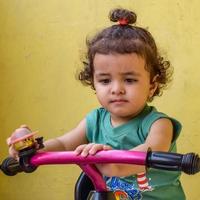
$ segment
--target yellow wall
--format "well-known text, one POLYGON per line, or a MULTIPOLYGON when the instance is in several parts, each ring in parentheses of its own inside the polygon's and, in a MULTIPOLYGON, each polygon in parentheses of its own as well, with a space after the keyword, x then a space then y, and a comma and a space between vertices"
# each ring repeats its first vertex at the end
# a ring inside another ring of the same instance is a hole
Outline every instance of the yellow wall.
MULTIPOLYGON (((117 6, 122 6, 135 10, 138 15, 138 24, 149 28, 157 41, 160 48, 170 59, 174 67, 174 79, 173 84, 161 98, 157 98, 154 103, 161 110, 179 119, 183 125, 183 130, 178 143, 180 152, 184 153, 192 151, 200 153, 199 141, 200 111, 200 84, 199 77, 200 71, 199 67, 200 59, 199 53, 200 41, 200 15, 199 10, 200 0, 164 0, 160 1, 156 0, 83 0, 68 1, 64 0, 5 0, 0 2, 0 160, 7 156, 7 148, 5 141, 12 131, 21 124, 27 124, 34 130, 38 130, 46 138, 54 137, 59 135, 75 126, 79 120, 83 118, 86 113, 98 105, 93 92, 88 88, 83 87, 74 77, 76 71, 81 65, 79 59, 83 51, 85 37, 99 29, 110 24, 107 18, 109 10, 117 6)), ((6 177, 0 173, 0 198, 6 200, 37 200, 47 199, 56 200, 73 199, 73 186, 80 169, 73 166, 46 166, 39 168, 34 174, 20 174, 14 177, 6 177)), ((199 188, 200 174, 193 176, 182 175, 182 179, 188 200, 199 200, 200 192, 199 188)))

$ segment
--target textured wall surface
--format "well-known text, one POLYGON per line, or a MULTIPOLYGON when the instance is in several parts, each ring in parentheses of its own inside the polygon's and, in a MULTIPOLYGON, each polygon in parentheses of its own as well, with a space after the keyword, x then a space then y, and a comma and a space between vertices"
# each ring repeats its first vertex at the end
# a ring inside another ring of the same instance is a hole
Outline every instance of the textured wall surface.
MULTIPOLYGON (((159 48, 170 60, 174 68, 174 79, 169 89, 165 91, 162 97, 158 98, 153 102, 161 111, 165 112, 181 121, 184 126, 178 142, 178 151, 184 153, 192 151, 200 153, 200 119, 199 115, 200 111, 200 84, 199 77, 200 71, 199 67, 200 59, 199 53, 200 41, 200 15, 199 11, 200 1, 196 0, 164 0, 160 1, 154 0, 103 0, 76 0, 72 1, 60 0, 19 0, 0 0, 0 7, 0 161, 7 156, 6 138, 21 124, 27 124, 34 130, 39 130, 39 134, 43 135, 46 139, 57 136, 71 129, 92 109, 98 105, 93 91, 81 85, 75 78, 76 71, 82 66, 80 60, 85 49, 85 39, 87 35, 91 35, 102 28, 111 25, 107 17, 110 9, 120 6, 134 10, 138 15, 137 24, 148 28, 154 36, 159 48)), ((42 167, 32 174, 20 174, 14 177, 7 177, 0 173, 0 199, 7 200, 41 200, 45 199, 58 200, 73 200, 73 186, 80 171, 78 167, 71 166, 48 166, 42 167)), ((200 175, 190 176, 183 174, 182 180, 188 200, 199 200, 200 192, 199 187, 200 175)))

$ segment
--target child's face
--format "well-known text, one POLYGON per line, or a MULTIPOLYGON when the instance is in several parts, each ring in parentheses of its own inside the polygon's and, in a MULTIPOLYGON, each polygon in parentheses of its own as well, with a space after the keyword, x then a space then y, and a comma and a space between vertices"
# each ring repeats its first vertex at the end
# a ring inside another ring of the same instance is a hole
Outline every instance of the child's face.
POLYGON ((152 96, 157 86, 155 83, 153 84, 150 83, 150 74, 145 68, 145 60, 141 57, 134 53, 128 54, 110 54, 106 55, 97 53, 94 58, 94 85, 96 92, 97 97, 102 106, 108 110, 111 114, 111 119, 119 122, 119 123, 127 121, 138 114, 144 107, 148 99, 148 98, 152 96))

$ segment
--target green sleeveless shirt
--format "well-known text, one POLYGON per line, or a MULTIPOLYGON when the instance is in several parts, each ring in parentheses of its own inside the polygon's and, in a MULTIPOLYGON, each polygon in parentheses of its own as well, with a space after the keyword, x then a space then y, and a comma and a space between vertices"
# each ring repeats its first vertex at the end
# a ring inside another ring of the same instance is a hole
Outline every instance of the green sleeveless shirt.
MULTIPOLYGON (((133 148, 145 142, 152 124, 157 120, 161 118, 167 118, 171 120, 173 124, 174 133, 173 134, 173 140, 171 144, 170 151, 172 152, 176 152, 176 140, 180 132, 181 128, 181 124, 176 120, 167 116, 166 114, 159 112, 153 107, 146 105, 142 112, 128 122, 117 127, 112 127, 110 117, 110 113, 103 108, 96 109, 89 113, 86 117, 87 126, 86 131, 86 135, 89 142, 104 144, 110 145, 113 149, 119 149, 128 150, 133 148)), ((170 171, 153 169, 149 169, 143 176, 138 179, 139 176, 135 175, 130 176, 121 178, 117 177, 105 177, 108 188, 114 192, 116 196, 119 200, 164 200, 185 200, 185 196, 180 182, 179 180, 180 176, 180 172, 174 172, 170 171), (141 185, 140 179, 148 185, 147 189, 141 189, 141 185)))

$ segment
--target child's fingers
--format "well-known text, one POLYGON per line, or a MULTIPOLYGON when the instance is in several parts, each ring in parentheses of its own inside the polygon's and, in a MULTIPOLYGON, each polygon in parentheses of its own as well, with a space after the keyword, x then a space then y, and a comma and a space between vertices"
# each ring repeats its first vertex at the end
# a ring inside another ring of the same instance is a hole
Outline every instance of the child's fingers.
POLYGON ((9 138, 11 137, 7 138, 6 142, 9 147, 11 144, 11 138, 9 138))
POLYGON ((31 130, 27 125, 23 124, 24 125, 20 125, 20 128, 25 128, 31 131, 31 130))
POLYGON ((76 155, 82 154, 80 155, 84 157, 85 157, 89 155, 89 154, 92 155, 96 154, 98 151, 103 150, 111 150, 112 148, 110 146, 101 144, 89 143, 90 144, 85 144, 78 146, 75 150, 76 155))
POLYGON ((14 150, 15 149, 11 146, 9 149, 9 155, 14 158, 17 159, 18 159, 18 152, 14 150))
POLYGON ((75 149, 75 153, 78 155, 81 154, 81 156, 85 157, 89 154, 91 153, 89 153, 90 151, 93 147, 93 146, 97 146, 95 145, 97 144, 91 143, 87 144, 84 144, 79 146, 75 149))
POLYGON ((82 151, 81 156, 85 157, 89 155, 90 153, 89 154, 90 151, 93 147, 94 146, 96 145, 93 143, 88 143, 90 144, 86 145, 82 151))
POLYGON ((107 145, 104 145, 103 148, 103 150, 112 150, 112 147, 107 145))
POLYGON ((108 148, 108 146, 107 145, 99 144, 94 144, 89 151, 89 154, 93 155, 97 153, 98 151, 103 150, 107 150, 108 148))
POLYGON ((80 145, 74 150, 76 151, 74 151, 76 155, 79 155, 87 145, 88 144, 82 144, 84 145, 80 145))

